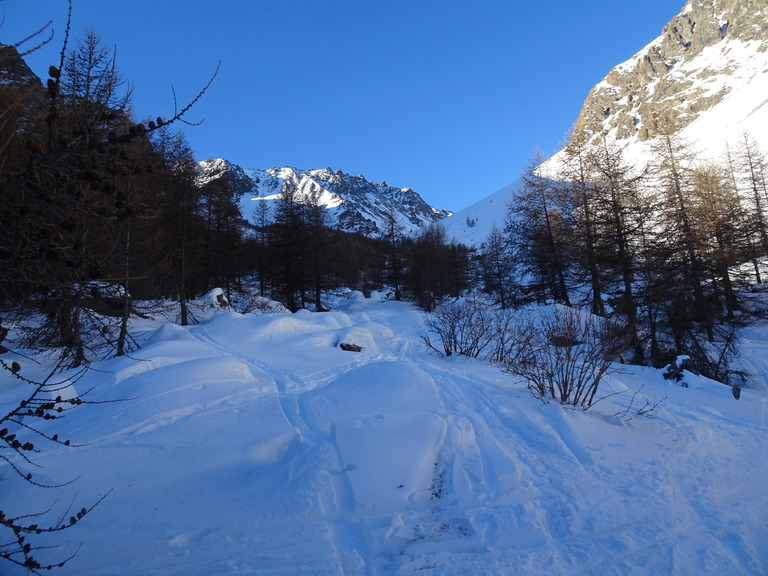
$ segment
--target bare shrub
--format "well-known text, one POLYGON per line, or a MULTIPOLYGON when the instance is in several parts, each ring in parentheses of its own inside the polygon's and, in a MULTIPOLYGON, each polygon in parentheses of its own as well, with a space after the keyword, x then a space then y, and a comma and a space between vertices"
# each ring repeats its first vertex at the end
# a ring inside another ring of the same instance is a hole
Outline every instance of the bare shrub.
POLYGON ((287 309, 280 303, 258 295, 246 295, 232 302, 236 311, 242 314, 259 314, 282 313, 286 313, 287 309))
POLYGON ((425 322, 426 330, 419 334, 425 347, 447 357, 454 354, 483 359, 496 363, 506 363, 514 361, 527 347, 526 343, 531 337, 525 332, 517 329, 515 311, 508 309, 499 309, 487 302, 476 299, 464 299, 438 306, 425 322))
POLYGON ((629 420, 633 417, 633 413, 639 416, 651 417, 655 409, 663 402, 667 399, 667 396, 654 402, 648 398, 645 399, 645 403, 639 409, 635 403, 636 396, 642 391, 643 385, 638 390, 634 392, 627 407, 624 411, 617 412, 615 415, 625 420, 629 420))
POLYGON ((425 322, 426 330, 419 334, 425 347, 447 357, 456 354, 476 358, 485 352, 496 340, 494 316, 494 309, 475 300, 460 300, 438 306, 425 322))
MULTIPOLYGON (((37 477, 40 466, 34 460, 35 456, 47 447, 77 446, 66 439, 50 433, 38 425, 39 421, 56 420, 65 417, 67 413, 83 404, 95 404, 82 399, 88 391, 80 395, 73 386, 89 370, 87 366, 70 373, 69 377, 59 381, 52 380, 64 359, 52 369, 46 378, 39 381, 23 376, 24 368, 16 361, 8 361, 0 358, 0 370, 12 374, 21 386, 27 386, 30 392, 16 404, 5 408, 0 414, 0 463, 4 468, 0 481, 9 482, 20 481, 32 488, 55 489, 63 487, 72 481, 53 485, 37 477)), ((58 533, 73 527, 94 509, 105 496, 94 503, 77 510, 73 501, 67 506, 57 506, 56 500, 48 509, 16 514, 8 511, 6 506, 18 503, 3 502, 0 512, 0 559, 24 568, 32 574, 42 574, 41 570, 50 570, 64 565, 75 556, 42 561, 42 557, 48 557, 60 546, 46 539, 46 535, 58 533)), ((0 341, 4 340, 7 332, 0 322, 0 341)), ((6 348, 2 353, 10 353, 6 348)))
POLYGON ((538 315, 527 315, 516 320, 513 331, 517 333, 516 344, 501 363, 506 372, 520 376, 528 381, 528 387, 540 398, 551 398, 563 403, 588 409, 594 402, 601 379, 611 371, 612 365, 628 342, 627 330, 617 323, 569 308, 557 307, 538 315))

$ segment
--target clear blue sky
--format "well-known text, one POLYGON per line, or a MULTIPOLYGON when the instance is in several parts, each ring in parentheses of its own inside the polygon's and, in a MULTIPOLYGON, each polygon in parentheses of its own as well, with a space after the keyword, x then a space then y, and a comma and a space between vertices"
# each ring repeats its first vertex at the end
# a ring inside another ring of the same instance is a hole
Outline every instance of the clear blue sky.
MULTIPOLYGON (((575 120, 588 91, 613 67, 644 47, 682 7, 685 0, 505 0, 218 0, 73 0, 73 34, 79 36, 92 25, 107 46, 116 46, 120 70, 135 86, 134 107, 137 118, 173 114, 172 85, 182 103, 191 100, 222 61, 218 78, 188 118, 205 122, 184 129, 198 159, 224 157, 248 169, 288 165, 300 168, 333 168, 399 187, 411 187, 435 207, 459 210, 515 180, 537 147, 551 154, 575 120)), ((14 44, 52 19, 56 35, 53 42, 27 59, 33 70, 45 79, 49 64, 57 63, 65 26, 67 6, 64 0, 1 0, 0 42, 14 44)))

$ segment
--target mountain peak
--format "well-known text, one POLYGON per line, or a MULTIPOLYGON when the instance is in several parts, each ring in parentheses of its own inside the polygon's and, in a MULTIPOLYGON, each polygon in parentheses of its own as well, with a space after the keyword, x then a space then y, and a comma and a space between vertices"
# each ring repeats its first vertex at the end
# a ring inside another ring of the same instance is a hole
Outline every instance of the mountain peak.
POLYGON ((689 0, 682 10, 663 28, 660 36, 627 61, 613 68, 601 82, 595 86, 587 97, 575 126, 576 132, 585 131, 589 136, 614 130, 616 139, 636 138, 641 141, 648 140, 662 132, 676 132, 688 126, 702 114, 718 105, 730 94, 764 72, 768 63, 768 15, 762 0, 689 0))
POLYGON ((386 232, 387 212, 392 208, 405 233, 409 234, 446 217, 450 212, 429 206, 413 189, 388 186, 385 181, 378 185, 369 181, 361 174, 355 176, 329 168, 304 170, 286 166, 259 170, 244 169, 223 159, 201 161, 202 174, 199 182, 204 183, 217 178, 230 177, 235 190, 240 196, 241 213, 248 219, 253 211, 253 202, 259 199, 270 201, 277 200, 285 182, 291 182, 295 187, 300 198, 307 200, 312 196, 327 209, 333 226, 345 231, 377 236, 386 232))
MULTIPOLYGON (((631 58, 615 66, 588 94, 573 130, 574 134, 581 134, 594 143, 603 137, 620 145, 629 161, 644 166, 652 156, 652 144, 655 137, 666 132, 676 134, 692 145, 702 160, 721 159, 727 145, 738 145, 747 133, 761 149, 768 150, 768 46, 768 12, 765 8, 765 0, 689 0, 678 15, 663 27, 660 35, 631 58)), ((484 241, 494 224, 500 228, 504 226, 505 204, 519 185, 519 181, 459 212, 445 222, 447 232, 465 243, 478 245, 484 241)), ((541 174, 555 179, 562 178, 565 154, 561 151, 541 165, 541 174)))

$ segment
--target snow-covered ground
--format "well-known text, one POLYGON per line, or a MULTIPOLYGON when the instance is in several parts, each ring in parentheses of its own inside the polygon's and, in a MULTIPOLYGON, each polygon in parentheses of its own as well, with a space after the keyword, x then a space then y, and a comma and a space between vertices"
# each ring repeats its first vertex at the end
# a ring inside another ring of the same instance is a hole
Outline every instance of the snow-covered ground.
POLYGON ((521 178, 439 222, 444 228, 449 239, 455 239, 469 246, 482 247, 488 238, 494 225, 502 232, 506 224, 509 203, 513 201, 515 195, 522 185, 522 178, 521 178))
MULTIPOLYGON (((762 386, 744 390, 736 401, 728 387, 688 375, 688 388, 663 380, 660 371, 634 367, 612 376, 600 390, 611 395, 586 412, 533 399, 523 383, 484 362, 426 354, 419 342, 424 315, 408 304, 350 293, 328 313, 245 315, 220 310, 192 328, 143 321, 135 327, 144 346, 130 357, 101 362, 76 387, 95 387, 88 400, 125 399, 121 402, 82 406, 43 428, 86 446, 51 448, 34 459, 45 468, 34 472, 38 481, 75 481, 60 489, 44 490, 10 479, 2 484, 2 508, 11 513, 45 511, 56 501, 52 514, 62 513, 74 497, 76 510, 111 491, 104 501, 71 530, 50 537, 63 548, 39 552, 38 557, 62 558, 81 546, 76 557, 57 573, 76 575, 361 575, 768 574, 768 391, 762 386), (648 417, 635 414, 647 401, 661 402, 648 417), (362 353, 341 350, 341 342, 361 345, 362 353)), ((768 361, 768 327, 751 328, 745 346, 745 362, 760 370, 768 361)), ((18 389, 7 373, 0 379, 0 399, 7 403, 18 389)), ((24 573, 5 563, 1 574, 24 573)), ((22 371, 35 372, 34 364, 22 361, 22 371)))

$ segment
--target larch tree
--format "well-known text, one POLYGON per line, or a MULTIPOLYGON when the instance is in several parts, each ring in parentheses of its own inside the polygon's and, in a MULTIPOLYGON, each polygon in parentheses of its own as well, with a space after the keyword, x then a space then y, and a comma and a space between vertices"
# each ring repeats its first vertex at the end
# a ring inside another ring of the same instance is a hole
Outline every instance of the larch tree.
POLYGON ((594 219, 600 232, 599 239, 595 246, 606 269, 611 271, 613 277, 620 286, 620 296, 615 299, 615 308, 625 317, 631 337, 630 344, 633 350, 633 363, 642 363, 643 352, 638 333, 638 306, 634 290, 635 277, 638 267, 636 251, 640 243, 638 239, 644 217, 650 215, 640 196, 640 182, 644 175, 638 172, 624 159, 622 149, 603 137, 601 143, 594 148, 589 157, 590 170, 594 175, 593 187, 594 193, 594 219))
POLYGON ((528 273, 537 279, 539 287, 550 294, 552 298, 570 307, 570 302, 566 278, 568 274, 568 238, 571 232, 571 224, 568 219, 570 210, 566 197, 556 183, 540 174, 538 169, 543 161, 543 156, 539 150, 524 171, 522 188, 510 204, 504 232, 517 255, 518 260, 528 273))
POLYGON ((390 198, 384 208, 386 230, 383 234, 386 244, 387 281, 391 284, 394 289, 395 300, 399 301, 402 297, 401 285, 403 270, 403 258, 402 249, 404 233, 405 229, 401 221, 395 205, 394 199, 390 198))
POLYGON ((283 184, 280 196, 275 209, 274 219, 269 240, 273 274, 273 282, 281 293, 283 303, 293 312, 303 307, 305 301, 306 279, 307 235, 306 212, 295 184, 287 179, 283 184))
POLYGON ((714 341, 714 318, 705 291, 705 267, 700 254, 701 242, 692 212, 693 174, 692 152, 686 144, 675 140, 671 134, 663 134, 655 148, 657 158, 656 175, 658 186, 664 197, 662 209, 662 234, 667 238, 666 249, 670 252, 667 262, 674 267, 668 271, 670 295, 668 309, 668 317, 678 348, 682 347, 685 332, 691 320, 704 323, 708 341, 714 341))
POLYGON ((514 264, 512 256, 503 233, 494 223, 490 232, 483 245, 482 262, 486 288, 488 292, 498 294, 500 307, 504 310, 512 304, 512 277, 514 273, 514 264))
POLYGON ((600 263, 596 246, 598 234, 595 221, 594 188, 590 173, 587 142, 587 136, 584 132, 572 133, 565 147, 563 156, 564 162, 563 170, 559 177, 561 181, 568 183, 571 190, 573 205, 574 240, 579 243, 578 249, 573 251, 575 260, 584 271, 588 279, 591 291, 591 310, 594 315, 605 315, 605 308, 603 300, 603 286, 600 263))

